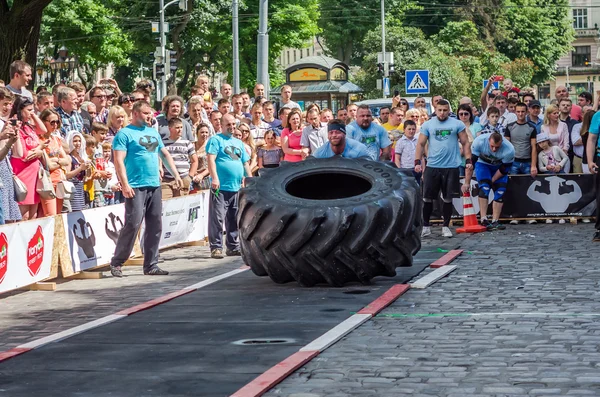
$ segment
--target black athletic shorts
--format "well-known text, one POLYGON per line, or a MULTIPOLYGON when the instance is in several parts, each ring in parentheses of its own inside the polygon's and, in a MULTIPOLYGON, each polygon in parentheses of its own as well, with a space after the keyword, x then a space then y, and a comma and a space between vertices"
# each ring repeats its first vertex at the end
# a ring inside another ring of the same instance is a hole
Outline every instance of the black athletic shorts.
POLYGON ((460 196, 460 179, 458 166, 457 168, 440 168, 426 167, 423 179, 423 198, 431 200, 437 200, 441 192, 444 199, 447 200, 461 197, 460 196))

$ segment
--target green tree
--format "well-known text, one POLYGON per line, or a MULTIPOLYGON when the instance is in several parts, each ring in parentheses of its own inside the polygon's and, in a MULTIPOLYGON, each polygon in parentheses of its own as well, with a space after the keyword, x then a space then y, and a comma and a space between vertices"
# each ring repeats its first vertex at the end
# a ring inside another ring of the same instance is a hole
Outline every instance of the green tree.
POLYGON ((574 39, 574 31, 572 25, 572 20, 569 15, 570 10, 568 0, 506 0, 506 11, 507 19, 510 23, 510 29, 506 30, 507 34, 497 38, 497 49, 511 59, 524 58, 533 61, 534 71, 532 83, 541 83, 552 77, 556 61, 571 50, 571 44, 574 39))
MULTIPOLYGON (((102 2, 91 0, 54 0, 45 10, 42 18, 41 39, 40 44, 45 47, 49 55, 56 55, 58 47, 65 45, 69 50, 71 56, 76 56, 79 61, 78 74, 84 85, 91 87, 94 83, 93 79, 97 70, 110 64, 117 66, 126 65, 129 61, 129 54, 133 49, 133 43, 128 35, 115 20, 114 11, 116 4, 115 0, 106 0, 102 2)), ((126 19, 120 23, 127 23, 126 19)))

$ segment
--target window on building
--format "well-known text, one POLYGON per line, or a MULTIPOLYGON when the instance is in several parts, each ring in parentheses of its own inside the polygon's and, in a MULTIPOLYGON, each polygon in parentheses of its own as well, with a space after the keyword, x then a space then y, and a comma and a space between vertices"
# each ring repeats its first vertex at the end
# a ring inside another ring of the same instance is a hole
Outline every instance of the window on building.
POLYGON ((550 103, 551 98, 550 95, 550 85, 548 84, 544 84, 542 85, 538 85, 538 97, 540 101, 544 106, 550 103))
POLYGON ((576 29, 587 29, 588 27, 588 16, 587 9, 574 9, 572 10, 573 14, 573 28, 576 29))
POLYGON ((298 61, 297 60, 297 50, 295 50, 293 51, 294 57, 294 62, 298 61))
POLYGON ((591 46, 575 46, 572 55, 572 66, 588 66, 591 59, 591 46))
POLYGON ((291 62, 290 61, 290 50, 285 51, 287 52, 287 64, 288 66, 291 62))

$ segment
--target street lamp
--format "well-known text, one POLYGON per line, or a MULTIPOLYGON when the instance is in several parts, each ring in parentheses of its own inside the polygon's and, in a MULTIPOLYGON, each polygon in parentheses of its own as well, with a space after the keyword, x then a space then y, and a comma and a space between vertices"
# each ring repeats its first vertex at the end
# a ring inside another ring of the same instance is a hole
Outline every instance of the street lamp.
POLYGON ((203 58, 204 63, 208 63, 210 59, 210 57, 208 53, 204 53, 203 58))
POLYGON ((214 62, 210 64, 211 76, 211 86, 214 87, 214 79, 216 67, 215 63, 214 62))

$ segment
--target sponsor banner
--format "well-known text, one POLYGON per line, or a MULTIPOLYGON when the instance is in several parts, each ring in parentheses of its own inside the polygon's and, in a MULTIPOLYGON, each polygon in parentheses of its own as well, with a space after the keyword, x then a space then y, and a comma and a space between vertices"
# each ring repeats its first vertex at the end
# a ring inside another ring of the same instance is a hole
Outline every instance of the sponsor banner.
MULTIPOLYGON (((203 240, 207 236, 208 228, 208 207, 209 191, 206 190, 196 194, 169 199, 162 202, 162 231, 159 245, 159 249, 161 249, 179 244, 203 240)), ((143 242, 145 227, 147 227, 143 221, 140 233, 140 244, 143 251, 143 242)))
POLYGON ((0 293, 19 288, 47 279, 50 275, 52 260, 52 253, 54 238, 55 219, 50 217, 30 221, 0 226, 0 293))
MULTIPOLYGON (((558 175, 542 175, 532 178, 527 175, 520 175, 510 176, 506 192, 504 196, 504 204, 501 218, 533 218, 556 217, 591 217, 595 215, 596 208, 594 182, 594 176, 589 174, 560 174, 558 175)), ((478 199, 479 189, 477 181, 472 180, 472 199, 475 212, 479 214, 479 203, 478 199)), ((454 212, 453 217, 462 217, 463 211, 463 199, 453 199, 454 212)), ((433 219, 441 219, 441 207, 442 201, 435 202, 433 219)), ((491 204, 494 194, 491 190, 489 198, 488 216, 492 214, 492 208, 491 204)))
POLYGON ((98 266, 109 264, 115 249, 116 243, 124 224, 125 218, 125 209, 124 204, 118 204, 64 214, 63 213, 64 227, 74 272, 78 272, 98 266))
POLYGON ((208 210, 208 191, 196 194, 185 196, 163 201, 162 216, 162 233, 159 248, 163 248, 174 245, 189 242, 203 240, 207 234, 208 210))

